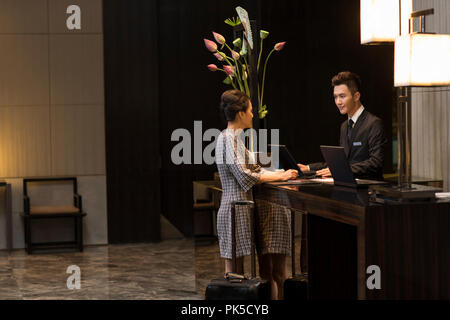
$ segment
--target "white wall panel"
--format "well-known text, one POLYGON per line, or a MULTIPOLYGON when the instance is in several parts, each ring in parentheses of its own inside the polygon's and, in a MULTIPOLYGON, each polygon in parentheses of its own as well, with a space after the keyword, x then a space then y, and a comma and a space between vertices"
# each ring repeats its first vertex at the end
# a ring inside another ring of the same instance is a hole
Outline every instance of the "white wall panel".
POLYGON ((0 3, 0 34, 4 33, 27 34, 37 34, 48 33, 49 26, 48 25, 48 19, 47 0, 2 0, 0 3))
POLYGON ((50 35, 50 62, 51 104, 57 105, 68 104, 104 104, 103 73, 103 39, 102 35, 50 35))
MULTIPOLYGON (((23 210, 22 183, 24 177, 78 176, 79 192, 84 198, 84 206, 88 215, 84 222, 84 244, 107 244, 106 186, 105 163, 103 57, 102 14, 102 0, 0 0, 0 178, 12 184, 13 210, 13 243, 15 248, 23 248, 23 221, 20 215, 23 210), (67 5, 78 4, 81 9, 81 30, 67 30, 66 21, 69 16, 66 12, 67 5)), ((63 237, 72 232, 70 224, 61 226, 46 224, 37 235, 39 241, 63 237)), ((5 233, 5 217, 0 198, 0 235, 5 233)), ((5 237, 0 237, 0 250, 6 247, 5 237)))
POLYGON ((48 35, 0 35, 0 106, 25 105, 49 105, 49 92, 48 35))
MULTIPOLYGON (((437 88, 413 88, 412 103, 412 165, 413 175, 431 178, 438 178, 444 180, 444 189, 449 192, 450 182, 450 87, 441 87, 437 88)), ((444 34, 450 34, 450 1, 446 0, 414 0, 414 10, 420 10, 434 8, 435 12, 434 15, 426 17, 426 31, 444 34)))
POLYGON ((51 174, 51 149, 50 140, 49 109, 45 106, 15 106, 13 107, 0 107, 0 177, 46 176, 51 174))
POLYGON ((103 105, 93 106, 80 106, 71 105, 67 106, 51 106, 52 130, 52 146, 54 147, 52 151, 52 175, 65 175, 68 173, 75 175, 85 175, 106 174, 105 165, 105 144, 104 121, 104 110, 103 105))

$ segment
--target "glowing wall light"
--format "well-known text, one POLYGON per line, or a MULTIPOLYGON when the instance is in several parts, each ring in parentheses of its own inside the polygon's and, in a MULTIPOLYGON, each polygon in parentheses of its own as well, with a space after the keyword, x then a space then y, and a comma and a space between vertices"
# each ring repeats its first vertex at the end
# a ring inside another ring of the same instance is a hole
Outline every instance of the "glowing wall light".
POLYGON ((396 37, 400 35, 400 10, 401 12, 401 34, 407 34, 409 31, 409 20, 412 9, 412 0, 361 0, 360 4, 361 44, 378 44, 394 42, 396 37))
POLYGON ((396 87, 403 86, 441 86, 450 85, 450 35, 436 34, 427 34, 417 33, 398 37, 395 41, 394 68, 394 84, 396 87))

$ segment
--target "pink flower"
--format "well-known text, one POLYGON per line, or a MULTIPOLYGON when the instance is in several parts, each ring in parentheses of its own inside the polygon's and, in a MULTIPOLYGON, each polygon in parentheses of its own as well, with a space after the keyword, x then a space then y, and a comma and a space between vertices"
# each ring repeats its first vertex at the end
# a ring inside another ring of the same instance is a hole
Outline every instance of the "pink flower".
POLYGON ((207 66, 209 70, 213 72, 216 71, 217 71, 218 67, 214 64, 210 64, 207 66))
POLYGON ((223 61, 224 59, 222 55, 217 52, 213 54, 219 61, 223 61))
POLYGON ((213 32, 212 32, 215 39, 217 43, 221 44, 222 46, 225 42, 225 38, 220 34, 213 32))
POLYGON ((214 53, 215 52, 217 51, 217 47, 216 43, 213 42, 213 41, 206 39, 204 39, 204 42, 206 47, 209 51, 214 53))
POLYGON ((238 52, 237 54, 237 52, 233 50, 231 51, 233 59, 235 60, 239 60, 240 56, 238 52))
POLYGON ((274 49, 277 51, 281 51, 284 47, 286 43, 287 42, 280 42, 276 44, 275 43, 274 49))
POLYGON ((224 66, 224 71, 225 71, 227 75, 233 76, 235 74, 235 70, 234 67, 227 65, 228 66, 224 66))

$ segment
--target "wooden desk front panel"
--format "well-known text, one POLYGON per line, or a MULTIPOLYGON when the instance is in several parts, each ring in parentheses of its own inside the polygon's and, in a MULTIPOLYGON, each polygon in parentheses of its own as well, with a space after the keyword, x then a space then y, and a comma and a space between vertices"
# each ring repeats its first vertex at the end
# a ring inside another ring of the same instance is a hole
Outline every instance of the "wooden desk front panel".
POLYGON ((255 197, 308 213, 308 265, 310 285, 310 299, 336 298, 345 299, 450 299, 450 235, 450 202, 387 205, 373 204, 356 192, 339 190, 339 197, 334 197, 335 193, 330 186, 323 186, 327 191, 294 187, 290 188, 265 185, 255 188, 255 197), (367 266, 376 265, 380 267, 381 275, 381 289, 368 290, 366 281, 370 274, 366 274, 367 266))
POLYGON ((450 203, 421 203, 390 206, 384 206, 380 208, 368 210, 366 217, 365 241, 366 245, 366 265, 379 265, 381 270, 381 290, 366 290, 366 298, 371 299, 450 299, 450 203))

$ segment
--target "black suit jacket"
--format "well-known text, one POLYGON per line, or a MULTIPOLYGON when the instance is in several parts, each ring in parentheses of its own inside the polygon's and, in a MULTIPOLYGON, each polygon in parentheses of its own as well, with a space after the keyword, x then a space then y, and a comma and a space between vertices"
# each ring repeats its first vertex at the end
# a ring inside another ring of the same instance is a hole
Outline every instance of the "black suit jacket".
MULTIPOLYGON (((348 120, 343 122, 340 129, 340 144, 344 149, 355 177, 360 178, 382 180, 382 176, 384 156, 384 150, 387 143, 381 119, 375 116, 365 109, 361 114, 354 126, 352 131, 352 135, 349 140, 347 135, 348 125, 348 120)), ((309 165, 311 170, 319 170, 327 167, 326 163, 314 163, 309 165)))

